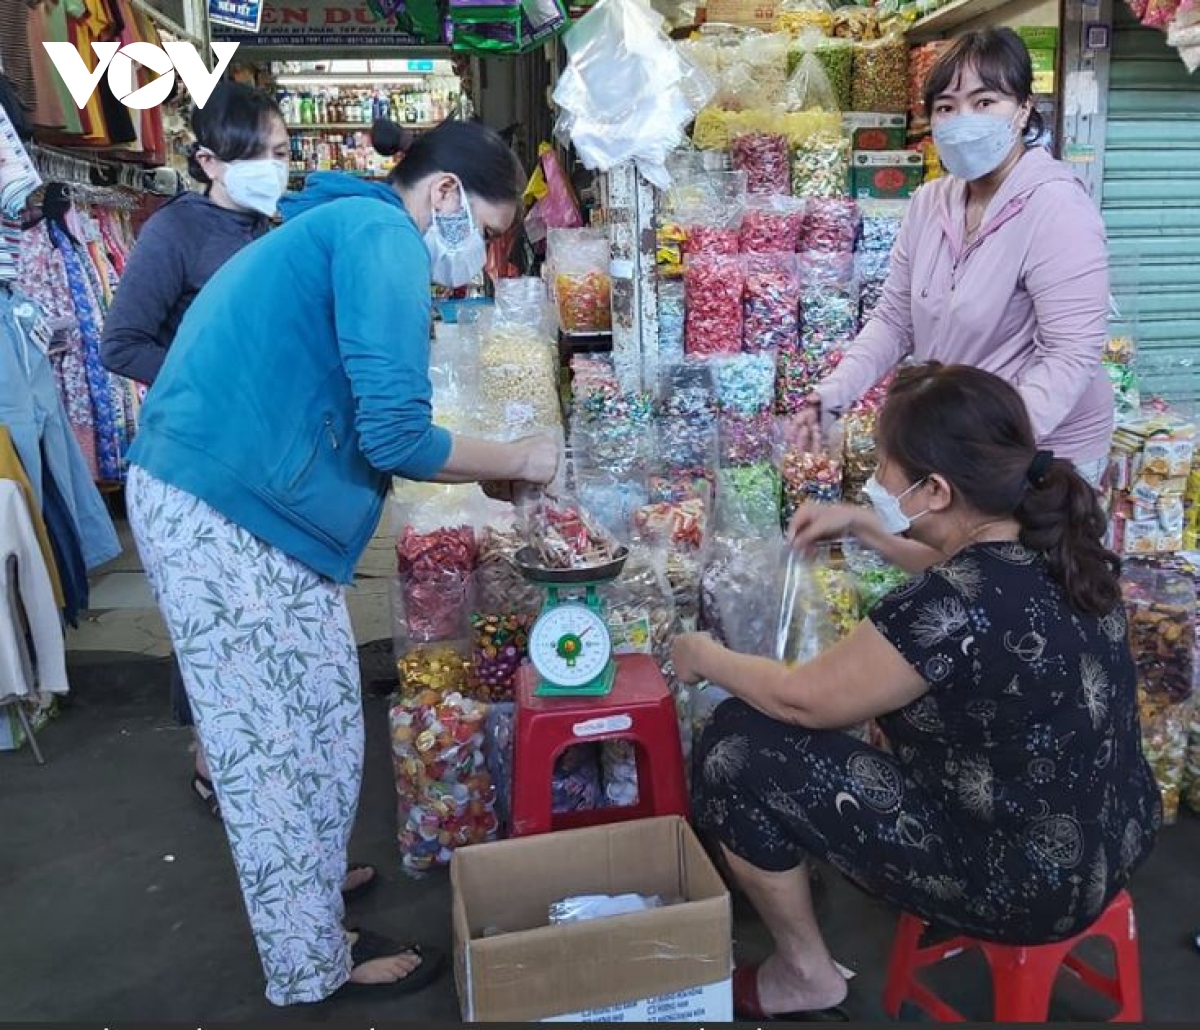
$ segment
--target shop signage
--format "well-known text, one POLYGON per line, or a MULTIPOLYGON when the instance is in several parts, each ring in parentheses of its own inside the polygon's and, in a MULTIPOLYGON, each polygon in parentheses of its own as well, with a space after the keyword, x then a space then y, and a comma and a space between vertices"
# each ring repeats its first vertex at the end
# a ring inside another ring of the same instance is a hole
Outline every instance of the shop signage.
POLYGON ((122 47, 119 42, 95 42, 91 44, 96 61, 94 69, 89 67, 74 44, 67 42, 44 42, 43 46, 79 109, 85 110, 105 72, 113 95, 129 109, 146 110, 161 105, 172 94, 177 73, 197 108, 203 108, 236 52, 239 43, 214 43, 212 49, 218 62, 210 72, 191 43, 165 41, 161 47, 140 41, 122 47), (139 65, 158 76, 139 87, 134 65, 139 65))
MULTIPOLYGON (((395 16, 379 19, 362 0, 256 0, 261 6, 259 25, 251 36, 228 25, 213 23, 213 37, 238 40, 252 46, 287 46, 334 47, 350 45, 395 46, 411 46, 420 44, 414 36, 400 27, 395 16)), ((239 0, 227 0, 236 5, 239 0)), ((209 0, 215 4, 223 0, 209 0)))
POLYGON ((246 33, 255 33, 259 32, 264 6, 263 0, 209 0, 208 5, 209 19, 212 26, 220 26, 246 33))

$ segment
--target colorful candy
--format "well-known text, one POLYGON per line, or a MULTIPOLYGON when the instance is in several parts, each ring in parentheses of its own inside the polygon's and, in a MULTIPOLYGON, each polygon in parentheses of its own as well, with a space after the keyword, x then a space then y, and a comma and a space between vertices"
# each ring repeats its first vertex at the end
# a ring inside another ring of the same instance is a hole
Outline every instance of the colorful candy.
POLYGON ((771 407, 775 375, 775 357, 772 352, 744 354, 717 359, 713 361, 718 408, 721 412, 739 415, 752 415, 768 411, 771 407))
POLYGON ((772 413, 768 410, 752 414, 722 413, 719 419, 718 438, 720 463, 727 466, 752 465, 768 460, 772 454, 775 428, 772 413))
POLYGON ((810 451, 788 446, 784 452, 781 464, 781 473, 783 489, 783 506, 782 517, 785 523, 791 518, 797 508, 804 503, 832 503, 842 500, 842 473, 840 453, 834 454, 810 451))
POLYGON ((801 249, 822 252, 853 252, 860 226, 858 205, 852 199, 834 198, 812 198, 806 207, 804 223, 801 235, 801 249))
POLYGON ((934 65, 941 54, 950 44, 950 40, 936 40, 912 48, 910 52, 908 97, 910 117, 914 128, 920 130, 929 125, 929 114, 926 110, 924 99, 925 86, 934 65))
POLYGON ((577 744, 564 751, 557 760, 551 782, 552 810, 556 815, 597 809, 601 806, 602 790, 598 748, 596 744, 577 744))
POLYGON ((515 614, 501 615, 474 614, 471 619, 473 642, 472 656, 473 692, 479 699, 490 702, 512 700, 515 676, 528 653, 528 636, 533 620, 532 616, 515 614))
POLYGON ((686 298, 687 307, 685 335, 685 350, 690 355, 708 355, 739 352, 741 346, 743 331, 742 299, 744 278, 741 261, 735 257, 704 255, 689 260, 685 270, 686 298))
POLYGON ((684 356, 685 290, 682 280, 666 280, 660 279, 658 287, 658 306, 659 334, 658 343, 660 364, 671 365, 681 362, 684 356))
POLYGON ((786 136, 777 133, 754 132, 733 137, 730 146, 734 168, 747 173, 747 189, 750 194, 788 195, 790 190, 789 144, 786 136))
POLYGON ((771 461, 764 460, 751 464, 719 469, 717 492, 720 523, 727 531, 753 535, 778 533, 780 517, 780 480, 778 471, 771 461))
POLYGON ((741 224, 739 239, 740 250, 746 254, 772 254, 780 252, 793 252, 797 250, 804 221, 804 205, 779 198, 755 198, 755 202, 748 207, 741 224))
POLYGON ((495 839, 498 829, 491 778, 485 765, 483 724, 488 707, 453 693, 436 703, 394 704, 390 710, 392 750, 398 800, 399 845, 403 856, 402 867, 411 875, 421 875, 436 866, 448 864, 454 849, 495 839))
POLYGON ((740 229, 736 226, 732 227, 696 224, 687 227, 683 251, 686 258, 698 255, 719 255, 732 256, 739 253, 740 229))
POLYGON ((893 33, 877 41, 860 43, 855 50, 853 67, 852 110, 864 112, 903 113, 908 106, 909 78, 909 47, 903 36, 893 33))
POLYGON ((470 681, 470 663, 455 648, 445 645, 421 645, 410 650, 396 662, 399 681, 399 698, 405 702, 420 697, 428 704, 437 702, 449 694, 466 692, 470 681))
POLYGON ((603 565, 611 561, 617 546, 610 535, 587 513, 580 508, 567 504, 561 506, 546 500, 529 513, 527 537, 543 567, 554 569, 581 569, 603 565))
POLYGON ((608 272, 593 271, 574 273, 559 272, 555 277, 555 289, 561 326, 565 332, 585 334, 607 331, 612 326, 611 307, 612 280, 608 272))
POLYGON ((743 335, 743 349, 749 352, 758 352, 793 349, 798 345, 799 317, 798 305, 800 289, 794 254, 755 254, 746 257, 743 335))
POLYGON ((816 198, 842 198, 848 194, 851 162, 850 141, 843 136, 827 138, 815 137, 795 148, 792 163, 792 191, 795 197, 816 198))
POLYGON ((474 570, 477 553, 474 532, 469 526, 444 527, 421 533, 410 525, 405 527, 397 543, 400 612, 396 613, 408 640, 424 642, 448 639, 462 634, 470 598, 471 574, 474 570))

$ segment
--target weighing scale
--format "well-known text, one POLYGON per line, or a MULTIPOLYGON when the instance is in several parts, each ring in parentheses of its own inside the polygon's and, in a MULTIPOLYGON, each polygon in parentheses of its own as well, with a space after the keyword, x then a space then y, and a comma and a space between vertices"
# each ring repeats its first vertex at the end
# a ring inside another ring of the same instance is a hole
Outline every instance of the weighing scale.
POLYGON ((615 673, 612 642, 603 614, 597 587, 618 577, 623 569, 628 553, 626 548, 619 549, 612 560, 602 565, 579 569, 553 569, 540 565, 537 550, 526 546, 515 555, 514 564, 525 579, 546 589, 546 602, 529 635, 529 656, 540 679, 534 694, 545 697, 604 696, 612 690, 615 673), (581 588, 584 595, 583 601, 576 599, 581 588))

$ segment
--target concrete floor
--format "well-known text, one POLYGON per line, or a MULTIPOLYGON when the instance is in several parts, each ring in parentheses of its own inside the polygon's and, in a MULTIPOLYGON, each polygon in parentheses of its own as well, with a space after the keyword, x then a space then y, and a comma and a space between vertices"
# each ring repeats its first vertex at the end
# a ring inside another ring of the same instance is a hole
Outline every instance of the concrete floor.
MULTIPOLYGON (((352 1019, 457 1021, 458 1007, 450 976, 417 996, 385 1002, 357 998, 288 1010, 273 1009, 263 998, 261 974, 221 828, 189 793, 188 735, 169 716, 165 636, 148 600, 134 556, 127 556, 97 581, 96 602, 108 606, 71 637, 71 699, 61 715, 39 734, 49 764, 38 768, 28 750, 0 755, 0 1021, 266 1021, 352 1019)), ((352 855, 381 868, 381 887, 351 909, 351 921, 396 936, 410 935, 449 947, 449 887, 444 873, 416 882, 400 872, 394 840, 395 822, 385 703, 369 686, 391 674, 386 581, 391 549, 381 541, 368 554, 352 606, 362 648, 368 739, 365 783, 352 855)), ((1146 1017, 1155 1021, 1193 1020, 1200 1009, 1200 957, 1190 939, 1199 925, 1200 821, 1189 817, 1163 833, 1157 852, 1133 885, 1140 923, 1146 1017)), ((895 916, 828 873, 818 893, 819 914, 837 959, 857 972, 847 1007, 854 1020, 881 1021, 880 997, 895 916)), ((949 998, 975 1019, 988 1017, 989 993, 978 959, 964 958, 938 976, 949 998)), ((1103 1019, 1107 1013, 1071 983, 1063 983, 1052 1016, 1063 1019, 1103 1019)), ((736 931, 740 955, 764 955, 767 941, 754 915, 739 904, 736 931)))

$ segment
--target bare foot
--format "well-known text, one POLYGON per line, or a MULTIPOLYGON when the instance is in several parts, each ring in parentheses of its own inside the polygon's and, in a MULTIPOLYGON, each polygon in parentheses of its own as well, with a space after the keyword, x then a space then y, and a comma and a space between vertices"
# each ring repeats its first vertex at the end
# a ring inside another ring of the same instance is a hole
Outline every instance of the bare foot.
MULTIPOLYGON (((350 976, 352 982, 362 984, 382 984, 393 983, 404 979, 413 973, 422 963, 421 957, 413 952, 406 952, 393 956, 387 956, 365 962, 352 968, 350 976)), ((357 941, 357 934, 348 931, 348 936, 352 944, 357 941)))
POLYGON ((763 963, 759 970, 758 979, 759 1000, 765 1014, 816 1011, 840 1005, 848 995, 848 987, 842 974, 832 962, 817 969, 802 971, 785 963, 776 953, 763 963))
POLYGON ((347 893, 373 880, 376 874, 374 869, 368 865, 359 868, 350 870, 342 882, 341 891, 347 893))

